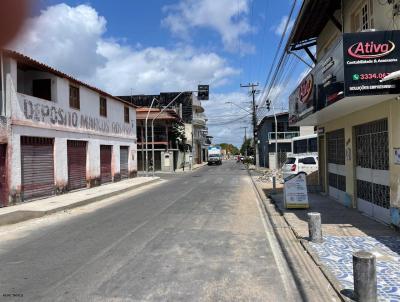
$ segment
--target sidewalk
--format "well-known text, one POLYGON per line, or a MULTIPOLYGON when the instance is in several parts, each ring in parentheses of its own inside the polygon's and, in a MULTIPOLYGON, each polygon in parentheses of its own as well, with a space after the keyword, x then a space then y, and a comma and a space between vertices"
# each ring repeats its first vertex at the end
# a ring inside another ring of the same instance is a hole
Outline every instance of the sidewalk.
MULTIPOLYGON (((282 187, 279 192, 271 197, 298 239, 302 240, 304 246, 313 257, 316 262, 339 291, 346 296, 350 296, 353 289, 352 260, 352 252, 360 250, 365 250, 373 253, 377 259, 378 297, 378 301, 400 301, 400 233, 383 224, 375 221, 363 215, 355 209, 350 209, 327 197, 317 194, 309 194, 310 209, 289 210, 284 208, 282 187), (324 242, 320 244, 308 243, 308 237, 307 212, 321 212, 324 242)), ((271 191, 271 185, 266 183, 258 183, 262 188, 267 197, 271 191)))
POLYGON ((97 187, 89 189, 86 189, 52 197, 19 204, 12 206, 0 208, 0 226, 10 224, 16 223, 35 218, 41 217, 45 215, 82 206, 121 194, 152 183, 159 181, 159 177, 140 177, 113 183, 107 184, 97 187))
POLYGON ((178 169, 175 170, 175 172, 171 172, 171 173, 175 173, 190 172, 198 169, 207 165, 207 162, 203 162, 205 163, 198 164, 194 164, 192 169, 191 171, 189 167, 185 167, 185 168, 184 172, 182 168, 178 169))

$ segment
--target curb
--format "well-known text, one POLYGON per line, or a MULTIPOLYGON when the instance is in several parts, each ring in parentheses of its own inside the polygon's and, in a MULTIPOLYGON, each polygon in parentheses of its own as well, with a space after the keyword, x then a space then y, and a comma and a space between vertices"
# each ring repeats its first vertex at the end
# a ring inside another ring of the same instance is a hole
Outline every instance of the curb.
POLYGON ((275 234, 288 265, 292 273, 299 291, 302 296, 304 301, 342 301, 346 302, 351 301, 344 298, 340 292, 326 275, 321 267, 310 254, 295 234, 293 228, 289 225, 287 221, 275 204, 271 202, 271 199, 266 199, 264 192, 260 192, 260 190, 249 173, 253 184, 261 199, 266 213, 271 222, 275 234), (321 274, 320 279, 314 274, 319 271, 321 274))
POLYGON ((299 241, 307 253, 331 285, 342 301, 346 302, 350 302, 355 301, 345 296, 341 293, 343 289, 338 280, 320 260, 318 255, 314 251, 307 240, 303 239, 296 230, 292 228, 287 220, 284 215, 284 214, 280 208, 276 206, 276 202, 273 198, 273 194, 268 196, 275 208, 279 213, 282 217, 295 236, 299 241))
POLYGON ((120 190, 114 192, 106 193, 102 195, 90 198, 71 204, 56 208, 51 210, 45 211, 28 211, 24 210, 8 213, 0 216, 0 226, 10 225, 29 220, 42 217, 48 215, 52 214, 66 210, 75 208, 83 206, 100 201, 105 199, 123 194, 144 186, 152 184, 160 181, 162 179, 155 179, 144 183, 133 185, 124 189, 120 190))

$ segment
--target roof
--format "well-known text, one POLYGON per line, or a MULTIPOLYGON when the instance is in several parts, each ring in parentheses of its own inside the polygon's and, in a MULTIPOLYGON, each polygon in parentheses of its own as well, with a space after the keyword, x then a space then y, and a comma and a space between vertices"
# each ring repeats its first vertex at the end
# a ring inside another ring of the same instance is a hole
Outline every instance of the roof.
POLYGON ((136 116, 137 120, 145 120, 149 111, 150 111, 149 118, 149 120, 153 120, 156 116, 158 121, 159 120, 168 120, 181 122, 181 118, 180 117, 175 111, 176 110, 165 110, 161 115, 157 117, 157 115, 162 111, 158 108, 154 108, 150 109, 147 107, 141 107, 136 109, 136 116))
POLYGON ((298 45, 306 44, 312 40, 318 37, 321 32, 328 22, 333 15, 335 11, 341 8, 341 0, 304 0, 301 8, 297 17, 289 38, 287 44, 287 48, 293 49, 298 45))
MULTIPOLYGON (((274 119, 274 115, 267 115, 269 116, 265 116, 258 124, 258 128, 259 127, 268 120, 270 119, 274 119)), ((279 112, 281 113, 276 113, 276 116, 279 117, 287 115, 287 117, 289 117, 289 113, 287 112, 279 112)))
POLYGON ((64 78, 78 85, 83 86, 100 94, 100 95, 108 97, 123 103, 132 107, 137 108, 137 106, 118 97, 112 95, 100 89, 83 82, 71 76, 56 69, 45 64, 35 60, 27 56, 15 51, 6 49, 0 50, 4 53, 3 54, 6 56, 14 59, 18 62, 25 64, 29 66, 37 68, 56 75, 61 78, 64 78))

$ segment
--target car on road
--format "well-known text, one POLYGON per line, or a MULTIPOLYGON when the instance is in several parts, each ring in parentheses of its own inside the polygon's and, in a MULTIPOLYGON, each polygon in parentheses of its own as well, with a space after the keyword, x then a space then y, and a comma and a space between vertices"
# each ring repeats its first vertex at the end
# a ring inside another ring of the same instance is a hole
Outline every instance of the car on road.
POLYGON ((313 155, 308 154, 306 155, 290 155, 285 162, 282 167, 282 172, 283 180, 292 175, 295 175, 302 172, 308 175, 318 170, 318 155, 313 155))

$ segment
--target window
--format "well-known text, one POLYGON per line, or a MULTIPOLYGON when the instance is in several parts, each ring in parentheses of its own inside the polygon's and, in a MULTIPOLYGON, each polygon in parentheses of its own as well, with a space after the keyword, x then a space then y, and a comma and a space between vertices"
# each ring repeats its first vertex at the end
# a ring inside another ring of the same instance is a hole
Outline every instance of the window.
POLYGON ((124 121, 125 123, 129 123, 130 122, 129 119, 130 121, 129 112, 129 107, 124 107, 124 121))
POLYGON ((318 152, 318 143, 317 138, 312 138, 308 140, 308 152, 318 152))
POLYGON ((75 86, 71 85, 70 86, 70 94, 69 99, 70 107, 76 109, 80 110, 80 97, 79 88, 75 86))
POLYGON ((315 159, 312 157, 306 157, 302 159, 301 158, 301 163, 305 164, 306 165, 315 165, 316 163, 315 159))
POLYGON ((35 97, 50 101, 51 101, 51 79, 37 79, 32 81, 32 95, 35 97))
POLYGON ((351 23, 353 32, 357 32, 374 28, 373 15, 373 0, 366 0, 368 1, 363 1, 361 5, 356 9, 352 15, 351 23))
POLYGON ((328 132, 326 135, 327 155, 327 162, 330 163, 334 164, 345 165, 345 136, 344 129, 340 129, 332 132, 328 132))
POLYGON ((293 143, 293 148, 294 148, 293 152, 296 154, 303 153, 307 153, 307 139, 303 139, 299 140, 295 140, 293 143))
POLYGON ((100 97, 100 116, 107 117, 107 99, 104 97, 100 97))
POLYGON ((290 164, 295 164, 296 160, 296 158, 290 157, 285 161, 285 164, 292 165, 290 164))

